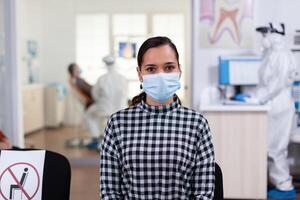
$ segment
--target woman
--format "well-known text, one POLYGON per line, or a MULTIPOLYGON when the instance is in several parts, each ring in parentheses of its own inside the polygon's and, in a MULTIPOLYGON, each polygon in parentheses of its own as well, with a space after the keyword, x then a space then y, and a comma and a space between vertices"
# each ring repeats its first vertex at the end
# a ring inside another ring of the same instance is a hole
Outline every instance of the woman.
POLYGON ((179 81, 181 74, 178 52, 174 44, 167 37, 154 37, 145 41, 140 48, 138 55, 138 75, 144 92, 133 99, 131 107, 113 114, 108 121, 102 146, 101 159, 101 199, 161 199, 213 199, 214 185, 214 154, 208 122, 198 113, 190 109, 183 107, 175 93, 180 87, 179 81))

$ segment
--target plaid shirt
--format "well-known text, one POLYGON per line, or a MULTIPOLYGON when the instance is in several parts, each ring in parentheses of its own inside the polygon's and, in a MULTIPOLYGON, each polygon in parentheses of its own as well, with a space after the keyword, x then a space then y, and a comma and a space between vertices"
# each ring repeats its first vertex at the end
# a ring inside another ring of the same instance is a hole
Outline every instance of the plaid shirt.
POLYGON ((143 102, 134 107, 122 110, 112 115, 105 130, 105 135, 102 146, 101 159, 101 197, 105 200, 134 200, 168 200, 213 199, 215 177, 214 176, 214 154, 209 127, 206 119, 200 114, 179 104, 178 99, 170 104, 165 106, 150 106, 143 102))

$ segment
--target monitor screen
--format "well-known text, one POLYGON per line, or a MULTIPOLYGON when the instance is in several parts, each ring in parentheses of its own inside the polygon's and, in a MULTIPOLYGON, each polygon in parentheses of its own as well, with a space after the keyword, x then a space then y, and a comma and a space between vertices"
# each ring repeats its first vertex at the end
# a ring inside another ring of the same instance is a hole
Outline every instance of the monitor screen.
POLYGON ((220 56, 219 59, 219 84, 222 85, 254 85, 258 84, 258 71, 260 67, 261 63, 261 58, 257 57, 249 56, 224 57, 220 56))

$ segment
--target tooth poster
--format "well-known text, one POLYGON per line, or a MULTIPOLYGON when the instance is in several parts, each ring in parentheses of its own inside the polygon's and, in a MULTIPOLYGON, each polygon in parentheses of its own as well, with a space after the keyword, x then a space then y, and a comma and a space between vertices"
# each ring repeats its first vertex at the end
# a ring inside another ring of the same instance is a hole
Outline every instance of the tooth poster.
POLYGON ((200 21, 199 29, 200 47, 203 48, 253 48, 254 27, 253 18, 253 0, 200 0, 200 21))

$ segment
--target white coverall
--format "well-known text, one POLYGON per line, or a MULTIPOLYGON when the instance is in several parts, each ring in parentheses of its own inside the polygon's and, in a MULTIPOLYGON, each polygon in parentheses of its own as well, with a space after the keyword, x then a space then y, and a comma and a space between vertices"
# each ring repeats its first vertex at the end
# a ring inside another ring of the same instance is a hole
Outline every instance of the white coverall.
POLYGON ((103 131, 104 131, 104 127, 101 127, 104 125, 103 120, 105 121, 111 114, 119 110, 127 107, 127 99, 128 83, 127 79, 120 74, 116 71, 114 66, 107 66, 109 71, 98 79, 96 84, 92 87, 92 95, 94 100, 94 104, 89 107, 85 113, 85 121, 90 132, 93 138, 98 138, 103 131))
POLYGON ((283 36, 273 33, 266 36, 263 41, 263 45, 265 48, 264 56, 261 67, 259 71, 259 78, 260 82, 257 96, 260 101, 264 103, 269 102, 271 107, 268 116, 268 162, 269 176, 271 183, 275 185, 277 189, 284 191, 293 189, 292 180, 289 171, 289 165, 287 159, 288 150, 287 150, 290 137, 294 111, 294 106, 291 94, 291 87, 294 77, 296 69, 296 64, 292 53, 286 48, 283 36))

